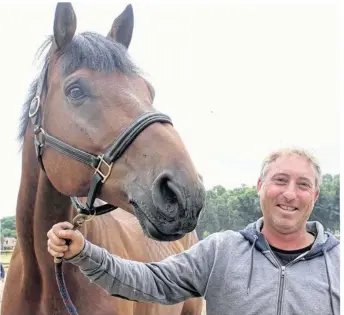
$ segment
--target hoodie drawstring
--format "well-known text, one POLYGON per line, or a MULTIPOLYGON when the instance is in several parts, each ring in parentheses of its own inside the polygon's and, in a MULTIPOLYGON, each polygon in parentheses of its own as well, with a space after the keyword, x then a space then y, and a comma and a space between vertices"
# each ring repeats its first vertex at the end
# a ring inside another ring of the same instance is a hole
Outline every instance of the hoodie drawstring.
POLYGON ((248 281, 247 290, 247 295, 249 294, 250 290, 251 281, 252 277, 253 269, 253 256, 255 245, 255 244, 258 239, 257 235, 254 235, 254 239, 251 249, 251 257, 250 272, 248 281))
POLYGON ((327 254, 326 250, 323 250, 324 257, 326 269, 329 286, 329 288, 330 300, 331 308, 333 315, 335 315, 333 301, 333 295, 331 281, 328 265, 327 254))

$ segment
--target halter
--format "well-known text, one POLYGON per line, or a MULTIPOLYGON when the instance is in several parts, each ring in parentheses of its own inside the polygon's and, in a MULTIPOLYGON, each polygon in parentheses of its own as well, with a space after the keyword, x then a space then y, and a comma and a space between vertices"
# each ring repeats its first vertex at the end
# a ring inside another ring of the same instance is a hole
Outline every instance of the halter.
POLYGON ((72 146, 49 134, 44 130, 42 124, 41 97, 47 76, 48 66, 45 65, 41 75, 38 80, 37 86, 36 95, 31 102, 29 112, 29 117, 34 127, 34 143, 37 158, 43 171, 45 171, 42 158, 44 147, 48 146, 63 154, 72 158, 89 166, 95 170, 88 193, 86 205, 83 205, 77 197, 70 196, 71 202, 80 214, 91 215, 100 215, 112 211, 118 207, 110 204, 106 204, 94 207, 94 201, 102 186, 110 175, 112 168, 114 162, 119 159, 124 152, 142 131, 150 125, 157 122, 166 123, 173 125, 171 120, 167 115, 156 112, 148 112, 141 115, 126 128, 106 151, 100 155, 95 155, 72 146))

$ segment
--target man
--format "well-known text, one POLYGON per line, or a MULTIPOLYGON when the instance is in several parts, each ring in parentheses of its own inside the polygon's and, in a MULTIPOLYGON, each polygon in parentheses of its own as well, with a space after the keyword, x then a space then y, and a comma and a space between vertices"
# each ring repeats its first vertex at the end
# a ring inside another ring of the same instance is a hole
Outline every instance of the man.
POLYGON ((103 288, 110 294, 138 301, 146 301, 171 304, 193 297, 204 296, 207 302, 207 315, 238 314, 289 314, 304 314, 339 315, 340 295, 340 258, 339 242, 335 237, 325 231, 320 222, 307 222, 318 197, 321 180, 321 169, 315 159, 306 150, 296 149, 284 149, 272 153, 264 160, 257 186, 263 217, 256 222, 250 224, 241 232, 229 231, 214 233, 188 250, 157 263, 145 263, 123 260, 92 244, 83 238, 80 232, 69 230, 73 226, 67 222, 57 223, 48 233, 48 250, 52 256, 62 257, 68 262, 76 265, 90 280, 103 288), (64 239, 72 239, 71 246, 65 245, 64 239))

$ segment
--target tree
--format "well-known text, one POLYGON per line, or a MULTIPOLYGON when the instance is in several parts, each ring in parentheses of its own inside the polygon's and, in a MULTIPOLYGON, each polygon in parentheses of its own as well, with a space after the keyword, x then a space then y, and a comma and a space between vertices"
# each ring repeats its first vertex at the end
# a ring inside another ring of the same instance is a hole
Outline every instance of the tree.
POLYGON ((1 232, 4 237, 13 237, 11 236, 12 234, 12 230, 5 228, 7 229, 3 229, 1 232))
POLYGON ((15 230, 15 216, 10 216, 8 217, 4 217, 4 218, 0 220, 1 227, 2 229, 6 229, 15 230))
POLYGON ((13 237, 17 238, 16 228, 15 223, 15 216, 8 216, 10 217, 5 217, 0 220, 0 224, 1 228, 0 235, 3 237, 13 237))
POLYGON ((309 220, 316 220, 321 221, 325 228, 333 232, 336 230, 339 230, 340 220, 340 176, 338 175, 333 176, 329 174, 325 174, 322 178, 322 182, 318 199, 316 203, 312 214, 309 220))

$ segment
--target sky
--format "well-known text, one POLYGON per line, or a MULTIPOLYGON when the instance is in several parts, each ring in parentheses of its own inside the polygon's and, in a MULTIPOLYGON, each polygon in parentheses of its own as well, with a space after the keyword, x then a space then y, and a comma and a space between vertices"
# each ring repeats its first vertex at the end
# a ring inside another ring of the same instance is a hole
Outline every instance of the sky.
MULTIPOLYGON (((336 1, 329 0, 317 1, 293 0, 255 1, 241 0, 237 1, 132 1, 135 19, 134 32, 129 52, 135 61, 146 73, 156 90, 155 107, 170 116, 185 143, 198 170, 203 175, 206 189, 220 184, 229 189, 245 184, 255 186, 263 157, 276 148, 292 145, 307 148, 317 156, 325 173, 338 174, 340 170, 339 114, 340 90, 340 54, 339 13, 336 1)), ((17 140, 20 112, 32 79, 37 75, 38 64, 34 59, 37 50, 46 37, 52 33, 55 2, 38 3, 0 3, 1 73, 1 95, 2 121, 0 125, 1 164, 1 216, 14 215, 21 174, 21 154, 17 140)), ((122 11, 129 2, 119 1, 105 2, 93 1, 73 4, 77 19, 77 33, 87 30, 107 34, 114 18, 122 11)))

